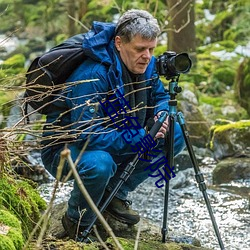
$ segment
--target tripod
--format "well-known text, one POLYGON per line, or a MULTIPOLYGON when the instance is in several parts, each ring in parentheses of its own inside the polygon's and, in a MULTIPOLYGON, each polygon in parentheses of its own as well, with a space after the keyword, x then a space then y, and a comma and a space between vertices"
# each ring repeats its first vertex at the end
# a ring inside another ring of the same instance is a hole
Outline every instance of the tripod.
MULTIPOLYGON (((183 114, 180 112, 177 113, 177 104, 176 95, 183 90, 178 85, 179 75, 176 79, 172 78, 172 79, 169 83, 169 92, 170 96, 169 105, 169 112, 168 116, 169 122, 169 131, 167 139, 168 150, 166 158, 168 159, 169 166, 174 166, 174 125, 176 116, 180 125, 190 158, 194 168, 196 181, 197 181, 199 188, 203 195, 213 226, 218 242, 220 246, 221 250, 225 250, 220 234, 213 212, 211 206, 206 190, 206 186, 203 175, 200 170, 190 141, 189 134, 187 130, 183 114)), ((167 226, 168 202, 169 190, 169 182, 167 182, 165 186, 164 209, 163 221, 162 232, 162 242, 164 243, 166 242, 167 226)))
MULTIPOLYGON (((142 154, 137 154, 134 158, 126 167, 120 177, 120 179, 119 181, 108 197, 102 205, 100 209, 98 210, 102 213, 105 210, 116 194, 122 185, 130 176, 134 170, 138 162, 141 155, 142 154)), ((149 134, 150 134, 153 139, 161 127, 163 123, 167 117, 167 112, 162 112, 159 118, 150 130, 149 134)), ((86 228, 82 234, 83 240, 83 241, 88 239, 87 238, 93 227, 97 219, 97 216, 94 217, 94 218, 88 227, 86 228)))
MULTIPOLYGON (((169 92, 170 96, 169 105, 169 113, 165 112, 162 112, 159 118, 155 123, 149 133, 153 139, 168 115, 169 119, 169 130, 167 139, 168 145, 168 150, 167 157, 169 166, 174 166, 174 125, 176 116, 180 125, 190 157, 194 167, 196 180, 202 193, 216 234, 221 250, 225 249, 222 241, 210 203, 208 197, 206 190, 206 187, 202 173, 201 173, 192 147, 190 141, 189 136, 182 113, 176 111, 177 104, 176 95, 182 91, 181 87, 178 86, 178 81, 179 77, 176 79, 172 79, 169 84, 169 92)), ((127 165, 120 177, 119 181, 99 210, 101 213, 105 210, 116 194, 122 185, 130 176, 134 170, 139 160, 140 156, 138 153, 133 160, 127 165)), ((162 242, 165 243, 166 241, 167 227, 168 202, 169 188, 169 182, 166 182, 165 191, 164 206, 164 210, 162 232, 162 242)), ((84 242, 87 238, 92 229, 97 219, 96 215, 90 224, 81 235, 84 242)))

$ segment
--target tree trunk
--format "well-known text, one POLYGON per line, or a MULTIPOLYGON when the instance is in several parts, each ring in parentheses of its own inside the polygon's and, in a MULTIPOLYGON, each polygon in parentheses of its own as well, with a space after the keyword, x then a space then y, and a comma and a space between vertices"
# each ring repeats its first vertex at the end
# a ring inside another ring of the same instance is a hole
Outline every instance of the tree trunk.
POLYGON ((75 0, 69 0, 67 4, 68 14, 70 16, 68 20, 69 20, 68 23, 68 32, 69 36, 72 36, 76 34, 76 21, 74 19, 78 18, 76 16, 76 5, 75 0))
POLYGON ((195 0, 182 0, 178 1, 174 0, 167 0, 167 3, 169 11, 168 37, 168 49, 176 52, 177 53, 185 52, 189 53, 189 54, 193 61, 197 60, 196 59, 196 49, 195 26, 195 12, 194 10, 195 0))
POLYGON ((87 13, 87 8, 88 10, 87 5, 88 5, 87 0, 80 0, 79 3, 79 7, 78 16, 79 20, 81 20, 83 16, 87 13))

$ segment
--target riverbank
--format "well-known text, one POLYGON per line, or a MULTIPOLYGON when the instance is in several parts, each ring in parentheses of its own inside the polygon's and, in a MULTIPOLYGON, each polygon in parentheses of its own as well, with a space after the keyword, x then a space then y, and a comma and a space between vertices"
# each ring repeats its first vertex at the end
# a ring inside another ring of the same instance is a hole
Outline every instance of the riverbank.
MULTIPOLYGON (((203 173, 207 187, 207 191, 224 244, 227 250, 245 250, 249 249, 250 243, 249 235, 250 225, 249 226, 250 216, 248 193, 250 190, 250 180, 240 181, 234 181, 230 183, 221 185, 212 185, 212 172, 215 167, 215 162, 212 158, 206 157, 201 162, 201 170, 203 173)), ((192 238, 196 238, 200 240, 202 246, 216 250, 220 250, 203 197, 197 186, 194 175, 194 170, 191 168, 177 172, 176 177, 170 182, 170 190, 168 210, 168 224, 170 235, 176 239, 192 238)), ((132 207, 140 212, 141 217, 151 221, 158 229, 159 235, 162 224, 164 193, 164 188, 159 189, 155 186, 152 177, 145 182, 134 192, 129 195, 133 203, 132 207)), ((55 201, 57 204, 67 200, 69 196, 72 186, 72 182, 64 184, 58 191, 55 201)), ((42 196, 48 201, 50 198, 50 194, 54 182, 41 185, 39 189, 42 196)))

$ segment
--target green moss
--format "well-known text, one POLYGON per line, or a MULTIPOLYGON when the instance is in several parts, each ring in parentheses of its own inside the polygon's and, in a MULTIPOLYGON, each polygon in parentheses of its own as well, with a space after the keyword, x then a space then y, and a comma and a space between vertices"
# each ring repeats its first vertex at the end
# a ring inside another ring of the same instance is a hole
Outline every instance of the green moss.
POLYGON ((22 180, 15 180, 8 176, 4 176, 0 180, 0 206, 3 206, 16 216, 21 222, 23 232, 25 239, 33 229, 35 224, 39 220, 41 213, 40 215, 41 210, 45 210, 46 205, 45 201, 40 197, 38 193, 31 185, 26 182, 22 180))
POLYGON ((16 229, 12 228, 11 228, 7 236, 11 239, 16 249, 21 249, 24 244, 24 240, 22 235, 22 231, 20 230, 21 231, 16 231, 16 229))
POLYGON ((19 220, 12 214, 9 211, 1 209, 0 212, 0 222, 2 225, 10 227, 8 230, 8 233, 5 235, 0 235, 5 237, 0 237, 0 249, 21 249, 24 243, 24 242, 22 234, 21 224, 19 220))
POLYGON ((213 142, 214 142, 215 137, 222 143, 224 143, 228 145, 228 147, 232 148, 232 152, 234 146, 231 142, 226 140, 230 140, 230 136, 224 136, 227 135, 233 131, 234 131, 235 136, 235 140, 243 142, 246 141, 246 143, 250 141, 249 133, 245 133, 245 130, 249 130, 250 126, 250 120, 244 120, 242 121, 234 122, 223 125, 215 125, 211 127, 210 132, 210 141, 209 146, 212 151, 214 148, 213 142))
POLYGON ((17 216, 15 216, 6 210, 2 209, 0 209, 0 221, 4 224, 11 227, 16 228, 16 229, 21 230, 21 225, 20 221, 15 217, 17 216))
POLYGON ((223 97, 219 96, 218 97, 214 97, 206 95, 200 95, 199 100, 201 104, 204 103, 209 104, 215 107, 219 107, 220 108, 224 102, 224 101, 223 97))
POLYGON ((227 67, 223 67, 216 69, 214 72, 214 79, 216 79, 221 82, 229 86, 232 86, 234 82, 235 74, 235 70, 233 69, 231 69, 227 67))
MULTIPOLYGON (((196 250, 203 249, 203 250, 206 248, 199 247, 193 246, 195 245, 191 245, 180 243, 176 243, 172 242, 162 243, 161 241, 149 240, 145 240, 143 241, 139 241, 138 246, 138 250, 153 250, 151 249, 158 250, 196 250)), ((129 239, 119 238, 118 239, 124 250, 133 250, 134 248, 135 242, 133 239, 129 239)), ((110 237, 106 242, 111 243, 113 246, 113 241, 110 237)))
POLYGON ((16 250, 15 246, 12 240, 6 235, 1 235, 0 233, 0 249, 7 250, 16 250))
POLYGON ((250 121, 238 121, 240 122, 230 123, 225 125, 219 126, 221 125, 215 126, 214 133, 224 132, 229 130, 234 129, 240 130, 242 129, 249 128, 250 126, 250 121))
POLYGON ((19 68, 23 68, 25 63, 25 58, 23 54, 18 54, 14 55, 3 62, 2 67, 3 71, 4 69, 8 69, 12 67, 19 68))

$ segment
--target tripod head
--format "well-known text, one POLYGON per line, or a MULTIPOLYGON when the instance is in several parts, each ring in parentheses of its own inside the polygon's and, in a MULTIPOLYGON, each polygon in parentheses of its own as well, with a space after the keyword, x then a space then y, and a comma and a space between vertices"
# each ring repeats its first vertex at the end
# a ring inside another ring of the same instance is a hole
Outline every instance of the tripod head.
POLYGON ((177 78, 172 78, 170 82, 169 83, 169 91, 168 89, 170 96, 170 100, 171 100, 175 99, 176 95, 182 91, 182 89, 179 85, 178 87, 179 76, 175 77, 177 78))

